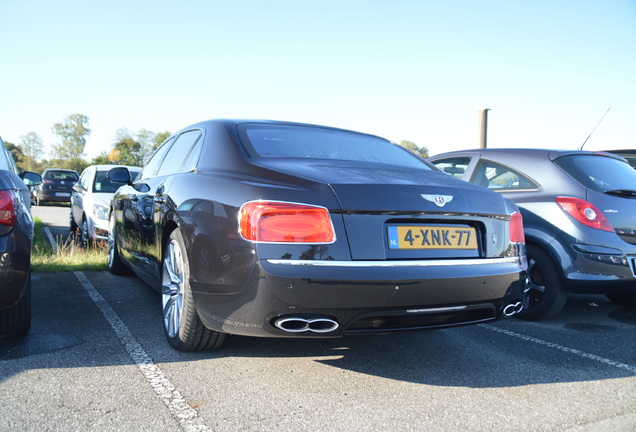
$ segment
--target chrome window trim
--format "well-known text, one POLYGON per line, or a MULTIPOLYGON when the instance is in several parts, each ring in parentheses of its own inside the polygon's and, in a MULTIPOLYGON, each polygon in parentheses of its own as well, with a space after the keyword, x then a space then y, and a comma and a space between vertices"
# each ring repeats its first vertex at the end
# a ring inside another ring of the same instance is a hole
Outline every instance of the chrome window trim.
POLYGON ((324 260, 300 260, 278 259, 267 259, 266 261, 271 264, 278 265, 307 266, 334 267, 364 268, 375 267, 422 267, 445 266, 464 266, 485 265, 508 264, 519 264, 521 260, 517 257, 506 257, 504 258, 474 259, 463 259, 451 260, 447 259, 439 260, 410 260, 388 261, 346 261, 324 260))

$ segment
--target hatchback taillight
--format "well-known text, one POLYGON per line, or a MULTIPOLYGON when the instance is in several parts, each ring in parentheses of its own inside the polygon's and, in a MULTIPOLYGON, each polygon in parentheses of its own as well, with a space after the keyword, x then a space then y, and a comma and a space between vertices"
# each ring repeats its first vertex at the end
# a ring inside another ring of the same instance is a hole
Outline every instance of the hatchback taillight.
POLYGON ((243 204, 239 212, 239 230, 242 237, 247 240, 261 242, 300 243, 331 243, 335 241, 335 234, 328 210, 323 207, 293 203, 269 201, 254 201, 243 204))
POLYGON ((525 244, 525 237, 523 224, 523 220, 522 216, 520 212, 515 212, 511 214, 509 225, 510 223, 510 242, 516 244, 525 244))
POLYGON ((613 232, 614 230, 609 221, 601 211, 594 205, 584 200, 570 197, 557 197, 556 201, 563 210, 578 221, 589 227, 601 230, 613 232))
POLYGON ((0 190, 0 224, 10 226, 15 226, 16 218, 16 198, 15 193, 11 190, 0 190))

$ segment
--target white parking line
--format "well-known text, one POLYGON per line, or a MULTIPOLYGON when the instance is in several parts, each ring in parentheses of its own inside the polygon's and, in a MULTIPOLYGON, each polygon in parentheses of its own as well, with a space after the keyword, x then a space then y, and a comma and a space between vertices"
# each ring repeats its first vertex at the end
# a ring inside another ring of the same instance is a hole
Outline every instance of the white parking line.
POLYGON ((156 364, 152 360, 137 341, 130 331, 108 303, 94 287, 83 272, 73 272, 76 277, 109 323, 130 356, 144 375, 148 382, 155 391, 185 432, 193 432, 212 431, 198 414, 187 402, 183 396, 170 381, 156 364))
POLYGON ((53 253, 57 253, 57 244, 48 226, 44 225, 43 228, 44 232, 50 243, 52 248, 53 253))
POLYGON ((479 324, 477 326, 501 333, 530 342, 541 345, 560 350, 561 351, 599 362, 609 366, 627 370, 633 373, 636 373, 636 366, 621 363, 605 358, 578 350, 566 347, 555 343, 544 341, 543 340, 517 333, 486 324, 479 324))

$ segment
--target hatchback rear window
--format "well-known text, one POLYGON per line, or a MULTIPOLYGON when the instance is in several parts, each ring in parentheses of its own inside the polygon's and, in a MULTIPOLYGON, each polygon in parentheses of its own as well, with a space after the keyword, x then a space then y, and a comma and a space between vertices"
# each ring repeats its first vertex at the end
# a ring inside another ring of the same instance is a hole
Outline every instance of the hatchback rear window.
POLYGON ((74 172, 60 171, 47 171, 44 176, 44 179, 48 180, 67 181, 77 181, 79 178, 78 174, 74 172))
POLYGON ((405 149, 382 138, 355 132, 308 126, 266 124, 241 124, 239 128, 239 133, 248 154, 253 157, 277 158, 325 159, 380 163, 427 169, 431 169, 425 162, 405 149))
POLYGON ((556 159, 555 163, 581 184, 590 189, 599 192, 603 192, 615 190, 633 190, 636 186, 636 171, 628 164, 620 160, 609 157, 597 155, 570 155, 556 159))

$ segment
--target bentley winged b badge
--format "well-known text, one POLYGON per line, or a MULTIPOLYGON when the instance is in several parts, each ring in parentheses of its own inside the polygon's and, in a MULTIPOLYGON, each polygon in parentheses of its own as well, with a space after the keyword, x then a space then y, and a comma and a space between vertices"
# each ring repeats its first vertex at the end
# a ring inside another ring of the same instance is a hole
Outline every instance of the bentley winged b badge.
POLYGON ((438 207, 442 207, 447 203, 453 200, 453 196, 449 195, 441 195, 425 194, 421 194, 422 197, 428 201, 432 202, 438 206, 438 207))

